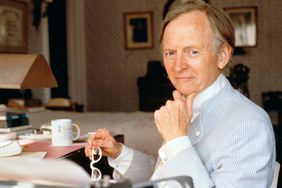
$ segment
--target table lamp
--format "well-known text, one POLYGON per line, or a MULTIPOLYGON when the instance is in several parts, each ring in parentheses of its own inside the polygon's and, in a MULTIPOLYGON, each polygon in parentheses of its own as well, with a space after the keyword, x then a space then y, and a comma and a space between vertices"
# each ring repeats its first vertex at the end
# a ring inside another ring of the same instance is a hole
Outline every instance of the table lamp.
MULTIPOLYGON (((38 88, 44 88, 57 87, 57 83, 53 74, 46 60, 43 55, 35 54, 0 54, 0 89, 18 89, 20 90, 38 88)), ((19 114, 14 118, 15 114, 11 114, 11 118, 8 118, 8 111, 6 117, 4 121, 7 122, 1 127, 5 130, 14 127, 18 129, 19 127, 23 128, 28 128, 31 126, 28 122, 28 115, 23 116, 23 114, 19 114)), ((4 108, 0 111, 6 113, 6 108, 3 104, 4 108)))
POLYGON ((46 60, 43 55, 35 54, 0 54, 0 89, 21 89, 44 88, 49 88, 58 86, 53 74, 46 60))

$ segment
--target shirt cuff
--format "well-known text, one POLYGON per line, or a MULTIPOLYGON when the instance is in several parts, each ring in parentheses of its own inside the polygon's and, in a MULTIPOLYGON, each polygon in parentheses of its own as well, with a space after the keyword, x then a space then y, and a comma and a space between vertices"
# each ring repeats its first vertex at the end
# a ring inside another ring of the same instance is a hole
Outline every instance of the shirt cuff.
POLYGON ((125 173, 129 167, 133 159, 133 150, 126 146, 122 144, 122 149, 120 155, 115 159, 113 159, 109 157, 108 158, 109 165, 119 172, 119 173, 124 174, 126 174, 125 173))
POLYGON ((164 162, 165 162, 172 157, 178 153, 185 150, 186 149, 192 147, 190 140, 188 136, 181 136, 166 143, 160 148, 158 152, 159 156, 163 163, 164 162))

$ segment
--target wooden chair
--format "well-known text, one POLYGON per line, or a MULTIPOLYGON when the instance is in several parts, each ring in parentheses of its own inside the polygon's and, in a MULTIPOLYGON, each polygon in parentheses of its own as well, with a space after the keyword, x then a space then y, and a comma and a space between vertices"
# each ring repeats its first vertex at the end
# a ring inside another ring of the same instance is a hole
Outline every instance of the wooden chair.
POLYGON ((269 91, 267 92, 263 92, 262 95, 262 104, 263 108, 267 111, 270 116, 273 126, 275 135, 276 147, 276 152, 277 154, 276 159, 277 161, 275 167, 275 172, 273 182, 270 188, 274 188, 278 187, 278 183, 280 167, 280 164, 282 160, 282 152, 281 148, 282 142, 282 136, 281 138, 282 128, 282 91, 269 91))
POLYGON ((272 188, 277 188, 279 176, 280 167, 280 163, 276 162, 275 166, 275 170, 273 180, 271 187, 272 188))
POLYGON ((282 91, 270 91, 266 92, 263 92, 261 98, 262 96, 262 105, 264 109, 268 112, 272 120, 273 125, 281 125, 282 123, 282 91))
POLYGON ((166 71, 165 70, 160 61, 150 61, 148 64, 147 68, 147 72, 145 76, 139 77, 137 79, 137 83, 139 95, 139 110, 142 111, 154 111, 158 109, 165 104, 167 100, 172 99, 172 93, 174 89, 173 85, 171 83, 167 77, 166 71))

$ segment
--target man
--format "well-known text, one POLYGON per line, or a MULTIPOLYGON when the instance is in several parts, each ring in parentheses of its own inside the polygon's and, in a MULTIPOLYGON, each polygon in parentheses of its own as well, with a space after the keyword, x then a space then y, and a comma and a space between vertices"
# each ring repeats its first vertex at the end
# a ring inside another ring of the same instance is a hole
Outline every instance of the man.
POLYGON ((164 65, 170 79, 176 89, 173 93, 174 100, 170 101, 154 113, 155 123, 164 141, 163 145, 159 150, 159 159, 154 170, 155 161, 146 155, 116 142, 105 129, 100 129, 88 139, 85 151, 88 157, 93 146, 99 146, 103 149, 104 155, 108 156, 109 162, 115 169, 115 175, 120 174, 134 181, 141 181, 183 175, 192 176, 195 187, 201 188, 210 187, 257 187, 269 187, 273 178, 275 159, 275 144, 272 126, 269 118, 264 111, 233 88, 221 72, 228 62, 234 48, 234 30, 230 21, 222 12, 199 0, 192 0, 173 6, 164 21, 161 31, 161 42, 164 65))

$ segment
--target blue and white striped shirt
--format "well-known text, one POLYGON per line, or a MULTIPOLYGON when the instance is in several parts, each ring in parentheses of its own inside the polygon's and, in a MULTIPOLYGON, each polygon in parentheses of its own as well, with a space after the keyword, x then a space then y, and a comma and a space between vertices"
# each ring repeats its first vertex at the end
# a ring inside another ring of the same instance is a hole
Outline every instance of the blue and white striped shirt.
POLYGON ((154 172, 154 164, 150 157, 135 150, 124 147, 121 155, 116 160, 109 162, 117 171, 133 181, 142 181, 147 180, 154 173, 151 179, 158 179, 182 175, 192 176, 196 188, 208 188, 212 187, 223 188, 233 187, 244 188, 248 187, 265 188, 270 187, 273 177, 276 156, 274 135, 271 122, 266 112, 260 107, 252 102, 232 87, 225 77, 222 74, 210 87, 215 91, 213 87, 218 88, 218 92, 210 93, 208 88, 198 95, 201 99, 197 98, 192 110, 199 113, 194 118, 188 132, 188 136, 181 137, 171 141, 162 146, 158 153, 163 162, 154 172), (112 164, 116 162, 116 166, 112 164))

